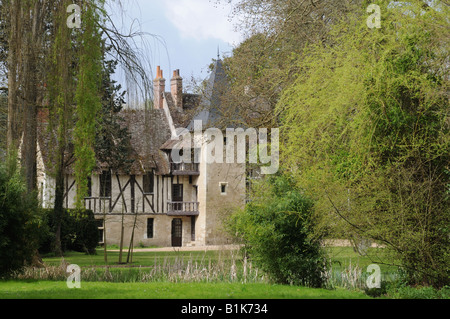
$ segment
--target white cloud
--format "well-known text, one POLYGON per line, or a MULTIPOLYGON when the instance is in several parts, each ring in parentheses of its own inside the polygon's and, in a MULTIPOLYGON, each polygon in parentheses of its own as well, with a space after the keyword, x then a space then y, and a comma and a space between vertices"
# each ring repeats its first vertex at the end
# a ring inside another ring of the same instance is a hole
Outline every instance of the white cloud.
POLYGON ((165 14, 168 20, 179 30, 182 37, 189 38, 193 38, 197 40, 218 39, 231 44, 237 44, 241 41, 241 37, 239 33, 234 31, 233 23, 230 20, 229 13, 230 9, 228 7, 218 6, 212 0, 164 0, 165 14))

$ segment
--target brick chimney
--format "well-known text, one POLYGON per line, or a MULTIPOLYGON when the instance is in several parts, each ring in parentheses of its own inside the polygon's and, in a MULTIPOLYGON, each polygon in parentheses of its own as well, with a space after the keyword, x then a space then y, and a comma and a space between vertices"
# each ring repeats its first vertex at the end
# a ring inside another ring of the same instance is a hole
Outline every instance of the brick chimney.
POLYGON ((165 90, 165 81, 166 81, 163 77, 163 72, 160 67, 161 66, 157 66, 157 73, 156 77, 153 82, 154 90, 154 108, 157 109, 163 109, 163 101, 164 97, 163 97, 165 90))
POLYGON ((171 80, 171 93, 176 107, 182 109, 183 107, 183 100, 182 96, 183 92, 182 79, 180 76, 180 70, 178 69, 173 72, 173 77, 171 80))

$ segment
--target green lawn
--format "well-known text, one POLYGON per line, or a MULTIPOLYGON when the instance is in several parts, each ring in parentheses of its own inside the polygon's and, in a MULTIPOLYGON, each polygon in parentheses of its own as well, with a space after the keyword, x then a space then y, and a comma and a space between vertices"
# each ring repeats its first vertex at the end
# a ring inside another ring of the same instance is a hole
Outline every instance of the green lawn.
MULTIPOLYGON (((133 266, 152 266, 164 263, 171 263, 175 261, 184 261, 191 260, 200 262, 204 261, 224 259, 228 259, 232 257, 232 253, 238 259, 238 252, 222 251, 195 251, 189 252, 171 251, 169 252, 134 252, 132 258, 132 263, 127 264, 133 266)), ((64 261, 71 264, 76 264, 81 267, 114 266, 118 265, 119 257, 119 251, 108 251, 107 256, 107 263, 105 263, 103 249, 96 249, 97 255, 88 255, 84 253, 74 252, 67 252, 64 257, 64 261)), ((52 257, 44 256, 43 259, 46 265, 57 266, 61 264, 62 258, 60 257, 52 257)), ((122 262, 126 262, 127 258, 127 251, 124 251, 122 257, 122 262)))
MULTIPOLYGON (((133 263, 128 265, 118 265, 119 253, 108 251, 108 261, 105 265, 102 249, 98 249, 96 255, 87 255, 83 253, 69 252, 63 258, 48 256, 43 257, 44 263, 50 268, 35 270, 45 275, 34 273, 22 280, 10 281, 0 281, 0 299, 10 298, 43 299, 156 299, 160 298, 167 299, 262 299, 266 298, 275 299, 348 299, 371 298, 356 289, 340 279, 333 280, 335 289, 316 289, 292 286, 268 284, 263 274, 249 264, 244 264, 243 257, 239 251, 205 251, 181 252, 177 251, 163 252, 134 252, 133 263), (60 264, 78 264, 81 269, 81 289, 68 289, 65 281, 68 275, 60 264), (47 277, 46 271, 55 273, 47 277)), ((350 265, 359 267, 363 273, 369 264, 375 263, 373 259, 356 254, 351 247, 332 247, 327 249, 334 273, 339 274, 346 271, 350 265)), ((381 265, 382 272, 395 273, 395 267, 381 265)), ((122 260, 126 262, 126 250, 122 260)))
MULTIPOLYGON (((165 262, 170 263, 176 261, 186 261, 190 260, 199 262, 220 261, 226 261, 232 259, 238 261, 243 258, 239 252, 226 250, 222 251, 202 251, 182 252, 178 251, 162 252, 134 252, 131 266, 154 266, 165 262)), ((357 266, 365 271, 368 265, 375 263, 380 263, 381 272, 382 271, 391 272, 397 270, 397 267, 383 264, 379 262, 381 257, 385 263, 388 261, 382 249, 369 248, 368 252, 370 256, 362 256, 358 254, 350 247, 327 247, 326 251, 332 263, 333 268, 339 269, 348 267, 350 265, 357 266)), ((65 262, 79 265, 81 267, 114 266, 118 265, 119 257, 119 252, 115 251, 108 251, 107 257, 108 263, 104 261, 103 249, 98 248, 96 255, 87 255, 83 253, 75 252, 67 252, 64 258, 65 262)), ((57 266, 61 264, 61 257, 54 257, 44 256, 44 262, 48 265, 57 266)), ((122 257, 122 261, 125 262, 127 258, 127 251, 125 250, 122 257)))
POLYGON ((367 255, 362 256, 355 252, 352 247, 327 247, 326 250, 327 253, 332 262, 333 267, 344 268, 348 267, 350 265, 357 266, 365 271, 370 264, 379 264, 382 272, 390 272, 397 271, 397 266, 389 265, 394 263, 387 255, 384 249, 376 248, 369 248, 367 251, 367 255))
POLYGON ((329 290, 280 285, 227 283, 169 283, 165 282, 151 283, 116 283, 94 282, 82 282, 80 289, 69 289, 64 281, 36 281, 32 282, 20 281, 0 281, 0 299, 366 299, 371 298, 362 293, 341 289, 329 290))

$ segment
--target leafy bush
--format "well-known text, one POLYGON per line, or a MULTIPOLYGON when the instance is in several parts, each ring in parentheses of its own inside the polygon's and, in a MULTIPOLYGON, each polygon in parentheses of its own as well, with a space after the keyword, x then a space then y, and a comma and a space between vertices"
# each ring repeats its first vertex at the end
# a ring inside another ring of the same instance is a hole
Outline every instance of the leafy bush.
POLYGON ((313 206, 312 202, 308 199, 297 189, 289 178, 284 176, 268 178, 259 185, 255 193, 261 195, 253 198, 252 202, 246 205, 245 209, 234 214, 230 217, 227 227, 229 232, 242 239, 249 257, 277 283, 302 285, 313 287, 322 287, 325 283, 324 276, 325 264, 319 240, 311 237, 313 226, 311 215, 313 206))
MULTIPOLYGON (((85 252, 89 254, 95 254, 95 249, 98 245, 98 227, 92 211, 87 210, 81 214, 77 214, 77 212, 72 210, 65 210, 62 220, 61 227, 61 245, 62 251, 69 251, 85 252)), ((44 219, 46 226, 46 230, 41 237, 40 242, 39 252, 44 254, 52 252, 52 247, 55 237, 56 227, 54 219, 54 213, 52 209, 44 209, 44 219)))
POLYGON ((12 272, 21 268, 27 263, 31 263, 37 249, 39 228, 39 217, 37 213, 38 204, 35 195, 27 193, 25 184, 17 164, 17 160, 13 157, 4 163, 0 164, 0 277, 7 276, 12 272))

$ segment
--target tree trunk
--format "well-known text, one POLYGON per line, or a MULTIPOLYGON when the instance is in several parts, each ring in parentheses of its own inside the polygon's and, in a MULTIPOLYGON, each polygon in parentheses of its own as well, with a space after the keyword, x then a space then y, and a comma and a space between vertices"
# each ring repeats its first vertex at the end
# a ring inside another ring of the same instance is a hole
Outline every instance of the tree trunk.
POLYGON ((104 259, 105 265, 106 265, 108 261, 107 254, 107 245, 106 226, 106 218, 107 216, 106 211, 104 205, 103 206, 103 213, 104 227, 103 231, 104 241, 104 259))
POLYGON ((23 119, 24 123, 22 157, 22 165, 24 169, 28 193, 37 190, 37 112, 38 94, 37 90, 38 84, 38 76, 37 63, 38 55, 42 50, 42 39, 43 31, 42 26, 43 12, 46 6, 46 1, 38 1, 36 0, 26 6, 24 10, 24 23, 25 27, 24 34, 24 38, 22 51, 24 51, 23 67, 24 109, 23 108, 24 115, 23 119))
POLYGON ((70 105, 72 97, 72 81, 70 75, 71 50, 70 37, 70 33, 65 23, 64 14, 64 3, 61 2, 54 10, 53 15, 55 18, 54 34, 55 38, 51 52, 52 56, 51 69, 49 76, 50 87, 49 91, 50 95, 50 120, 56 139, 53 148, 55 156, 55 190, 54 213, 56 231, 55 235, 54 250, 56 254, 62 255, 61 239, 61 227, 64 210, 65 179, 67 139, 66 135, 69 127, 70 109, 70 105))
POLYGON ((24 70, 24 98, 23 121, 23 141, 21 153, 22 166, 25 174, 26 184, 28 192, 36 191, 37 183, 37 167, 36 162, 37 144, 37 112, 36 101, 37 97, 36 84, 36 59, 34 47, 31 44, 32 39, 29 39, 25 49, 24 70))
POLYGON ((38 84, 37 65, 38 56, 42 49, 43 24, 41 20, 46 6, 46 1, 23 2, 16 0, 10 0, 10 15, 11 27, 9 36, 8 77, 9 92, 8 97, 8 124, 7 143, 9 149, 18 149, 20 145, 20 140, 22 136, 21 159, 26 181, 27 190, 31 192, 37 189, 37 169, 36 165, 37 139, 37 107, 38 95, 37 88, 38 84))
POLYGON ((132 230, 130 242, 127 259, 127 263, 131 263, 132 262, 132 258, 134 242, 134 235, 137 222, 137 212, 135 212, 135 217, 132 230))
POLYGON ((55 234, 54 251, 57 255, 62 256, 61 237, 61 230, 62 220, 64 212, 64 163, 64 150, 65 149, 61 148, 58 160, 57 167, 55 186, 55 196, 54 209, 55 225, 56 229, 55 234))
POLYGON ((9 13, 10 17, 9 49, 8 56, 8 117, 7 140, 7 145, 9 150, 17 150, 19 146, 20 134, 20 109, 18 101, 18 97, 19 93, 18 88, 18 72, 20 48, 20 40, 21 33, 20 21, 21 23, 20 14, 21 10, 20 1, 16 0, 11 0, 9 13))
POLYGON ((116 174, 116 178, 118 183, 120 193, 119 197, 120 195, 122 199, 122 207, 121 226, 121 234, 119 252, 119 264, 123 263, 122 262, 123 247, 124 231, 124 213, 128 212, 127 211, 127 208, 125 199, 123 193, 124 189, 122 189, 122 188, 119 176, 120 175, 116 174))

